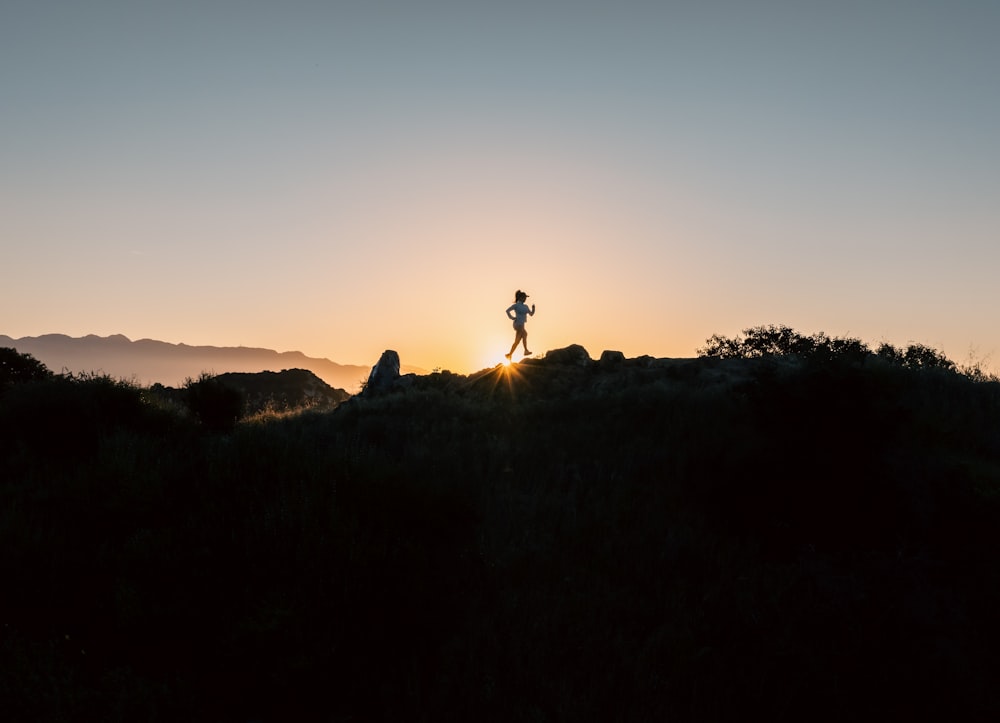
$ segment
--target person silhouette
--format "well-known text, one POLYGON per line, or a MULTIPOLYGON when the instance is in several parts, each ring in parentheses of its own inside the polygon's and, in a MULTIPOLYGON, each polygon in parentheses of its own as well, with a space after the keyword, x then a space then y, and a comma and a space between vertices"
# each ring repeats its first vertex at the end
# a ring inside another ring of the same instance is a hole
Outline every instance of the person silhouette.
POLYGON ((533 353, 527 348, 527 332, 525 327, 528 315, 534 316, 535 310, 535 306, 533 303, 530 308, 525 302, 529 295, 521 290, 518 290, 515 295, 515 303, 506 309, 506 313, 509 319, 513 320, 513 327, 515 331, 515 335, 514 342, 509 352, 505 356, 507 360, 510 360, 519 343, 523 344, 524 352, 524 356, 529 356, 533 353))

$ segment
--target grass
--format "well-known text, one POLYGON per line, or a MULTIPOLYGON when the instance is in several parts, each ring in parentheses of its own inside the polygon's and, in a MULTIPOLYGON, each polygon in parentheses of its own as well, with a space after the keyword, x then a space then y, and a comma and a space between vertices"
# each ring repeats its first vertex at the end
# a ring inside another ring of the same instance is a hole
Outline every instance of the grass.
POLYGON ((1000 713, 993 677, 999 648, 1000 384, 940 368, 912 369, 881 359, 804 363, 768 356, 760 359, 704 359, 672 366, 564 367, 537 362, 473 375, 431 374, 396 392, 358 397, 331 412, 263 414, 218 432, 130 385, 101 378, 38 380, 10 387, 0 398, 3 480, 0 484, 0 705, 12 720, 78 721, 421 720, 573 721, 877 719, 934 716, 974 720, 1000 713))

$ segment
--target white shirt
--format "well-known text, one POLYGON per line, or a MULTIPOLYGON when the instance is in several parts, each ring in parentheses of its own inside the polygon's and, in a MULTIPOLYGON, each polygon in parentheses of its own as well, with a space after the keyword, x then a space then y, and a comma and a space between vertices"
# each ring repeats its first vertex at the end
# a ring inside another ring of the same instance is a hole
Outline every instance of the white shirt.
POLYGON ((509 318, 510 318, 514 321, 515 325, 522 325, 526 323, 527 317, 529 315, 533 315, 534 311, 528 307, 525 303, 518 302, 507 308, 506 312, 509 318), (515 311, 515 316, 511 316, 511 311, 515 311))

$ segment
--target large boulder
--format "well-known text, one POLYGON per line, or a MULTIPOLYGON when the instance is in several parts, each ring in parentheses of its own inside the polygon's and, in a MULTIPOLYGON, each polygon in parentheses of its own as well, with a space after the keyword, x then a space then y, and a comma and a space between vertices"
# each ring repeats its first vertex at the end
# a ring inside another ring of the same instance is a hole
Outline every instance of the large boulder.
POLYGON ((398 353, 393 350, 385 350, 376 364, 372 369, 369 375, 367 383, 367 388, 376 390, 391 387, 400 377, 400 361, 398 353))
POLYGON ((393 350, 385 350, 379 360, 372 369, 366 385, 366 391, 376 392, 390 389, 400 378, 400 361, 398 353, 393 350))
POLYGON ((590 356, 584 347, 578 344, 573 344, 564 348, 548 351, 543 359, 546 364, 552 364, 587 367, 593 362, 590 356))

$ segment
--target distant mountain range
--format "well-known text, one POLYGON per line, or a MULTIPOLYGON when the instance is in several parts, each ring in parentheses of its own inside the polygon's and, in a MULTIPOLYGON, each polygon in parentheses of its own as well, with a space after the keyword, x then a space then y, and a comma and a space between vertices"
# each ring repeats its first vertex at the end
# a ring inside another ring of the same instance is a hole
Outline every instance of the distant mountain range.
MULTIPOLYGON (((204 372, 212 374, 239 372, 281 371, 287 369, 304 369, 310 371, 332 387, 356 394, 372 369, 367 366, 338 364, 328 359, 307 357, 301 352, 278 352, 270 349, 241 347, 192 346, 145 339, 133 341, 123 335, 72 337, 60 334, 47 334, 42 336, 15 338, 0 334, 0 347, 11 347, 24 354, 30 354, 54 372, 98 372, 148 385, 156 382, 169 386, 181 386, 187 378, 196 378, 204 372)), ((421 369, 409 367, 404 372, 427 373, 421 369)))

